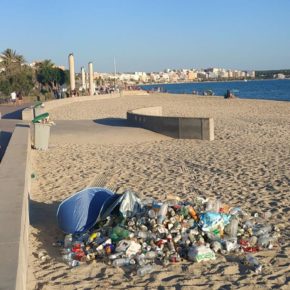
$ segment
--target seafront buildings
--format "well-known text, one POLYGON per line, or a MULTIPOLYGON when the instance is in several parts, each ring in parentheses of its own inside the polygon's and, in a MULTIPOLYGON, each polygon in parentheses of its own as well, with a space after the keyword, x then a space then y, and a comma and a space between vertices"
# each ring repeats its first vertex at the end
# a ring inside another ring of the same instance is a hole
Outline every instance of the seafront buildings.
POLYGON ((161 72, 148 72, 150 73, 142 72, 120 73, 99 73, 97 77, 101 79, 105 82, 116 81, 114 82, 130 85, 134 85, 150 83, 176 83, 185 82, 208 81, 223 81, 232 80, 251 79, 255 79, 255 71, 250 71, 232 70, 220 68, 209 68, 207 69, 167 69, 161 72))

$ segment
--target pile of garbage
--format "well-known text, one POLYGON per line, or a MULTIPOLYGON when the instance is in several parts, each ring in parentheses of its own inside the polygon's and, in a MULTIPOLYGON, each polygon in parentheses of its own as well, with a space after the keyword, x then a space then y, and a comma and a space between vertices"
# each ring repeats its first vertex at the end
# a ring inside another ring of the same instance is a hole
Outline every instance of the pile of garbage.
POLYGON ((219 199, 206 199, 198 196, 189 202, 181 201, 176 197, 172 196, 164 202, 159 202, 153 199, 140 200, 133 192, 125 192, 121 200, 104 219, 99 221, 90 229, 84 232, 65 235, 64 241, 57 242, 54 246, 62 246, 62 256, 66 263, 72 267, 78 266, 83 263, 88 263, 94 260, 101 261, 116 267, 130 266, 140 276, 153 272, 157 265, 167 266, 171 263, 178 263, 184 259, 195 262, 215 260, 219 255, 236 254, 242 257, 242 261, 259 274, 262 270, 262 266, 251 253, 275 246, 280 235, 277 227, 265 223, 265 218, 269 218, 271 214, 267 212, 262 216, 248 214, 240 208, 221 203, 219 199))

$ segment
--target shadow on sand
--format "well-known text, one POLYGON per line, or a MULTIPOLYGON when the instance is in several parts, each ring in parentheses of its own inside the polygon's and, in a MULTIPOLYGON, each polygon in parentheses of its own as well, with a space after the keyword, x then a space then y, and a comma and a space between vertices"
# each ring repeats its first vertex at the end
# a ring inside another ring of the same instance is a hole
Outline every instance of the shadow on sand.
POLYGON ((108 126, 127 127, 135 127, 132 125, 128 123, 127 119, 119 118, 104 118, 102 119, 98 119, 94 120, 95 123, 108 126))
POLYGON ((16 119, 21 120, 22 118, 22 114, 23 108, 19 109, 18 109, 12 112, 7 113, 2 116, 2 119, 16 119))
POLYGON ((64 233, 58 228, 56 214, 60 202, 56 202, 48 203, 38 202, 29 198, 29 215, 30 225, 38 230, 38 233, 31 233, 42 245, 41 247, 46 251, 49 256, 56 259, 60 259, 59 249, 52 246, 53 243, 59 240, 63 239, 64 233))

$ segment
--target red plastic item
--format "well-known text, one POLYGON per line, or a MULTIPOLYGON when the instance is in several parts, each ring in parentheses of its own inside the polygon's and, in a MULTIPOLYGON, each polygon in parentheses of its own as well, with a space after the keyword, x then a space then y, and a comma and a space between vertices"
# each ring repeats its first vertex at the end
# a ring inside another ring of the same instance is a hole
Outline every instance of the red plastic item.
POLYGON ((167 240, 161 239, 159 240, 155 243, 159 248, 162 244, 164 244, 168 241, 167 240))
POLYGON ((259 247, 243 247, 243 251, 246 252, 258 252, 260 250, 259 247))
POLYGON ((75 259, 81 261, 82 259, 85 255, 86 254, 82 251, 81 251, 77 252, 77 254, 75 255, 75 259))
POLYGON ((81 252, 83 252, 83 249, 74 247, 72 248, 72 252, 76 253, 81 252))
POLYGON ((246 240, 239 240, 239 244, 243 247, 250 247, 250 245, 248 241, 246 240))

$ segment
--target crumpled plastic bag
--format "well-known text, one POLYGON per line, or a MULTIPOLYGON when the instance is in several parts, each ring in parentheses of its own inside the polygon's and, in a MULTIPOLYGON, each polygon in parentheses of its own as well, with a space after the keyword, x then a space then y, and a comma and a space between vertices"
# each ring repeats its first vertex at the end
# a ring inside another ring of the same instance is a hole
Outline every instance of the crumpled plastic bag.
POLYGON ((119 211, 122 215, 125 218, 129 218, 136 215, 138 213, 142 211, 144 205, 137 195, 133 192, 129 191, 127 191, 124 193, 119 195, 115 201, 108 205, 106 205, 104 212, 101 213, 101 219, 103 220, 110 215, 111 215, 112 212, 117 212, 114 210, 118 207, 119 207, 119 211))
POLYGON ((225 228, 223 227, 230 223, 231 215, 227 214, 212 212, 206 212, 201 214, 200 213, 200 217, 199 226, 201 227, 202 231, 207 232, 211 231, 217 228, 218 227, 225 228))

